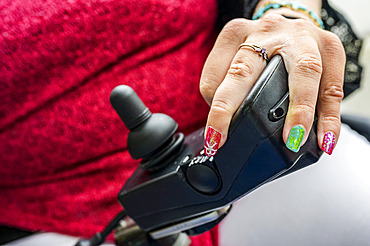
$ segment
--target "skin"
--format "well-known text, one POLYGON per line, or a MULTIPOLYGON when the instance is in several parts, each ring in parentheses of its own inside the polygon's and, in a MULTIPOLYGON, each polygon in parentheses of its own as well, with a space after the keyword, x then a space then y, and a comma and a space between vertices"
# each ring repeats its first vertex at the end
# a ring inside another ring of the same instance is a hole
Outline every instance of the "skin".
MULTIPOLYGON (((238 49, 240 44, 246 42, 266 47, 269 57, 279 54, 283 57, 289 76, 290 103, 283 131, 283 139, 286 144, 292 126, 302 125, 306 132, 302 145, 306 142, 308 135, 313 123, 315 111, 318 117, 317 140, 321 148, 324 135, 329 131, 333 132, 338 140, 340 132, 340 106, 343 96, 343 83, 345 63, 345 53, 341 41, 335 34, 321 29, 305 14, 285 8, 268 10, 259 20, 236 19, 229 22, 220 33, 203 69, 200 84, 200 90, 203 97, 210 106, 206 129, 211 126, 221 133, 220 147, 225 143, 231 118, 248 93, 267 64, 255 51, 248 48, 238 49), (300 19, 286 19, 282 15, 298 17, 300 19)), ((299 1, 318 13, 321 8, 321 1, 311 1, 299 1)), ((265 1, 260 1, 259 6, 263 5, 265 1)))

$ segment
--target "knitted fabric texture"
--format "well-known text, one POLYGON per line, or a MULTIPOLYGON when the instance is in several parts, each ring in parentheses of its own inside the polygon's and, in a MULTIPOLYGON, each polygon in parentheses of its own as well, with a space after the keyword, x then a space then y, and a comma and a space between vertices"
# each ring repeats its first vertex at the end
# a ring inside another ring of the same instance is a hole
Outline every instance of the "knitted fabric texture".
MULTIPOLYGON (((174 0, 165 1, 159 0, 132 1, 126 0, 72 0, 68 1, 38 0, 29 1, 17 0, 0 1, 0 162, 2 167, 0 171, 0 224, 31 230, 51 231, 73 235, 88 237, 101 230, 121 208, 117 200, 117 194, 127 178, 131 175, 139 164, 129 156, 126 146, 127 130, 109 103, 109 96, 112 89, 119 84, 127 84, 133 88, 152 112, 160 112, 170 115, 179 123, 179 130, 186 133, 204 126, 209 109, 199 93, 198 85, 202 67, 214 41, 214 26, 217 10, 216 1, 174 0)), ((193 238, 193 245, 217 245, 217 233, 206 233, 193 238)))

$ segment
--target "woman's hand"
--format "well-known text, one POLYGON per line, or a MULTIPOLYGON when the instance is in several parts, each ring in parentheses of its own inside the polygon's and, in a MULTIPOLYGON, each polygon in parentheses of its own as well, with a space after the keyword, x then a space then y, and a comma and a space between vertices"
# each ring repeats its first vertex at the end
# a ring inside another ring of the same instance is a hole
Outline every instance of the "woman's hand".
MULTIPOLYGON (((247 95, 266 65, 266 61, 252 49, 248 47, 238 48, 243 43, 252 43, 266 48, 269 57, 279 54, 283 57, 289 76, 289 107, 283 130, 283 139, 289 149, 296 152, 306 141, 314 120, 315 110, 318 118, 317 133, 319 146, 330 155, 340 132, 340 104, 343 97, 343 82, 345 62, 345 53, 340 39, 334 34, 319 28, 305 16, 300 19, 288 19, 279 14, 277 9, 270 13, 266 13, 264 17, 256 21, 237 19, 230 21, 221 32, 205 64, 200 81, 200 91, 204 98, 211 107, 208 117, 205 136, 206 140, 205 149, 206 154, 210 156, 215 154, 218 148, 225 143, 231 118, 247 95)), ((284 15, 291 10, 284 9, 284 15)), ((295 17, 300 14, 292 11, 295 17)))

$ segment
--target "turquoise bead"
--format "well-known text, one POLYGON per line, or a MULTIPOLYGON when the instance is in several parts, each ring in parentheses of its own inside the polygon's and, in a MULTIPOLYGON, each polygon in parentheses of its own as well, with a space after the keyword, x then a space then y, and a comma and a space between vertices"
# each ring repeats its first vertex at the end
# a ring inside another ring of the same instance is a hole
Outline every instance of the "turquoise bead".
POLYGON ((313 19, 317 22, 322 29, 325 29, 324 25, 322 21, 318 16, 317 14, 312 11, 309 11, 306 6, 303 5, 298 2, 280 2, 282 3, 275 2, 271 2, 262 7, 259 8, 255 13, 252 18, 252 20, 256 20, 262 17, 267 10, 274 8, 272 9, 277 9, 283 7, 289 7, 293 9, 294 10, 299 10, 305 12, 313 19))

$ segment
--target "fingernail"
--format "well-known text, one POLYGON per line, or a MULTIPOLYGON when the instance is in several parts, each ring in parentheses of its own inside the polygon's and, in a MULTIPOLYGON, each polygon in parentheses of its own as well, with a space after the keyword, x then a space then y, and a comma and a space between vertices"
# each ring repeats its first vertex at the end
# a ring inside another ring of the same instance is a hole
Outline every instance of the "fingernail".
POLYGON ((207 131, 204 148, 204 153, 205 151, 206 156, 210 157, 215 155, 218 149, 219 144, 221 140, 221 133, 216 130, 210 126, 209 126, 207 131))
POLYGON ((292 127, 286 145, 287 148, 294 152, 298 152, 299 150, 305 134, 305 131, 303 127, 299 125, 292 127))
POLYGON ((325 152, 330 155, 332 154, 335 145, 336 137, 335 139, 335 134, 332 132, 327 132, 324 136, 323 140, 322 149, 325 152))

